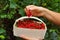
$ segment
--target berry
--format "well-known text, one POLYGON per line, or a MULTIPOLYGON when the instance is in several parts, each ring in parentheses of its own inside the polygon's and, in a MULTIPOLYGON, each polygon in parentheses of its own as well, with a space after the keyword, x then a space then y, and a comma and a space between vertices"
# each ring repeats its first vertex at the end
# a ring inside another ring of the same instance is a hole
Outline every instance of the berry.
POLYGON ((21 28, 25 28, 34 29, 45 29, 45 27, 43 23, 39 23, 38 21, 30 20, 22 20, 24 21, 19 20, 17 23, 17 27, 21 28))

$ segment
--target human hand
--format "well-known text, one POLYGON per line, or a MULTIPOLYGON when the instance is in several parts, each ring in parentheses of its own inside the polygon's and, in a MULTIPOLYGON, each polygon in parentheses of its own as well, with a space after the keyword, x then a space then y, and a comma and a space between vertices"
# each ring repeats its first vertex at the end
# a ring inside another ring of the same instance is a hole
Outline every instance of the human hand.
POLYGON ((26 40, 41 40, 43 39, 32 38, 22 35, 20 37, 26 40))
POLYGON ((28 5, 30 6, 26 6, 25 11, 26 13, 29 9, 30 10, 32 15, 35 16, 44 16, 46 14, 46 10, 48 10, 48 9, 41 7, 36 6, 32 5, 28 5))

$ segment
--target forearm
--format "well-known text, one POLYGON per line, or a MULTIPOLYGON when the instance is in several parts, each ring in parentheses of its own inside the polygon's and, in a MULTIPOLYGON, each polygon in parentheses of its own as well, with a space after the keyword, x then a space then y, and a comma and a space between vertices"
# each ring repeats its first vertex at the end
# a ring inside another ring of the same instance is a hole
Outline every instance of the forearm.
POLYGON ((60 14, 49 10, 47 8, 46 13, 44 16, 44 17, 53 22, 56 24, 60 25, 60 14))

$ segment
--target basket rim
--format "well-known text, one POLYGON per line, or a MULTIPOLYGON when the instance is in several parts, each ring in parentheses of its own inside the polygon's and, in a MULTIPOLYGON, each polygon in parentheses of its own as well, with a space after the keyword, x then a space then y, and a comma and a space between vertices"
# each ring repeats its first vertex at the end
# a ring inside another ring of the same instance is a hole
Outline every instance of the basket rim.
POLYGON ((26 18, 33 18, 41 22, 45 25, 45 30, 47 30, 46 24, 40 19, 36 17, 32 17, 24 16, 25 17, 21 17, 17 19, 16 20, 13 26, 13 27, 17 27, 18 28, 16 25, 16 21, 17 23, 18 21, 23 19, 26 18))

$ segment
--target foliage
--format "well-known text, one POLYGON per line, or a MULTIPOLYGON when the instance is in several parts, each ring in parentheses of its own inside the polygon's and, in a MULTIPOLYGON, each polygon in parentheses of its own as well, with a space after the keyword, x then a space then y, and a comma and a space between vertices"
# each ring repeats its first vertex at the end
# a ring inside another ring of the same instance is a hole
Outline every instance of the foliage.
MULTIPOLYGON (((0 29, 1 27, 0 32, 0 38, 1 40, 8 39, 12 39, 10 36, 11 33, 9 32, 13 30, 12 29, 11 27, 13 27, 13 24, 16 19, 22 16, 25 16, 26 15, 24 11, 24 8, 28 5, 33 5, 45 7, 51 10, 56 12, 60 12, 60 0, 0 0, 0 29), (9 35, 6 34, 9 33, 9 35), (10 28, 11 28, 11 29, 10 30, 10 28)), ((54 24, 46 19, 42 17, 40 17, 47 25, 48 29, 45 37, 45 40, 60 40, 60 27, 54 24)), ((14 39, 18 40, 16 39, 21 40, 19 39, 23 40, 22 39, 17 37, 14 39)))

